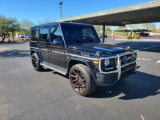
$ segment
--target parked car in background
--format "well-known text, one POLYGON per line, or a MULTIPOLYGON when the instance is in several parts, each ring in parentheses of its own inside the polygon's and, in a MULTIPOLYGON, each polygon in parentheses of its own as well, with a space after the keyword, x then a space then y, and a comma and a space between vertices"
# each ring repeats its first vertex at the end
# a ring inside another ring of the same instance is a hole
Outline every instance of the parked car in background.
POLYGON ((20 38, 30 38, 30 35, 24 34, 19 35, 20 38))
POLYGON ((141 32, 140 35, 144 37, 150 36, 149 35, 149 33, 145 32, 141 32))

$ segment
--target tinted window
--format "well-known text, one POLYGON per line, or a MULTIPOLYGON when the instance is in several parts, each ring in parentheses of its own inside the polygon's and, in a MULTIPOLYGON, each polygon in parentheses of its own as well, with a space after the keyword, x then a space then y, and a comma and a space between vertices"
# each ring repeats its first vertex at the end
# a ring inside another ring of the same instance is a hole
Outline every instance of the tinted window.
POLYGON ((40 41, 43 42, 47 42, 48 34, 48 29, 46 28, 40 28, 40 41))
POLYGON ((51 35, 51 40, 53 43, 54 39, 58 39, 58 38, 62 39, 62 34, 60 28, 57 26, 53 27, 51 29, 50 37, 51 35))
POLYGON ((61 27, 62 25, 62 29, 65 40, 67 45, 71 44, 82 43, 96 42, 100 42, 100 40, 93 26, 88 25, 74 24, 62 24, 61 27))
POLYGON ((38 29, 32 29, 31 32, 31 40, 33 41, 37 41, 38 39, 38 29))

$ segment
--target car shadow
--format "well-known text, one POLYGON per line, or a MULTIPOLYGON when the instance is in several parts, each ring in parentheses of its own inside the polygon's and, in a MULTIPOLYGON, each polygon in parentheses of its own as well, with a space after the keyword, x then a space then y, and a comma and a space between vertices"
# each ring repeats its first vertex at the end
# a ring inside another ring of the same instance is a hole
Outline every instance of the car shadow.
POLYGON ((44 69, 42 69, 44 70, 39 72, 53 72, 53 70, 46 68, 44 69))
POLYGON ((13 57, 26 57, 30 56, 30 50, 8 50, 4 51, 0 51, 0 57, 4 58, 13 57))
POLYGON ((118 99, 125 100, 138 99, 145 98, 149 96, 154 96, 159 94, 160 92, 160 77, 158 76, 153 75, 137 71, 136 74, 132 75, 127 78, 123 80, 120 80, 116 85, 109 87, 98 87, 94 93, 87 97, 94 98, 109 98, 113 97, 118 96, 118 99))
MULTIPOLYGON (((117 97, 118 95, 118 99, 125 100, 140 99, 145 98, 150 96, 154 96, 160 94, 160 77, 158 76, 153 75, 145 73, 138 71, 134 74, 122 80, 118 81, 116 85, 108 87, 100 87, 98 86, 96 90, 92 94, 87 97, 90 98, 108 98, 117 97)), ((55 74, 57 74, 65 78, 66 79, 68 79, 68 77, 61 74, 57 72, 52 72, 55 74)), ((141 67, 139 66, 138 66, 137 69, 141 67)))

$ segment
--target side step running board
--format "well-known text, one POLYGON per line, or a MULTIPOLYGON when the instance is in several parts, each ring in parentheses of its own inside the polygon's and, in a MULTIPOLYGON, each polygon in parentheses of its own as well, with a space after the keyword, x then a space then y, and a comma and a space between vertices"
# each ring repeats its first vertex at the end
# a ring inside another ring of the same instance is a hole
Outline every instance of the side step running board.
POLYGON ((52 70, 53 70, 62 74, 65 75, 67 74, 67 72, 60 70, 56 68, 54 68, 43 63, 40 63, 40 65, 41 65, 52 70))

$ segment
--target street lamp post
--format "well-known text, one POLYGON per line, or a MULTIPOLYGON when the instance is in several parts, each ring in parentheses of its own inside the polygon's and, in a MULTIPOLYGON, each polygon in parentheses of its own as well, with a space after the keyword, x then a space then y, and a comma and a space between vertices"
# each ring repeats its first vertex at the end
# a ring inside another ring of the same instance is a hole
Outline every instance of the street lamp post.
POLYGON ((60 14, 62 20, 62 7, 63 3, 61 2, 58 3, 60 8, 60 14))

